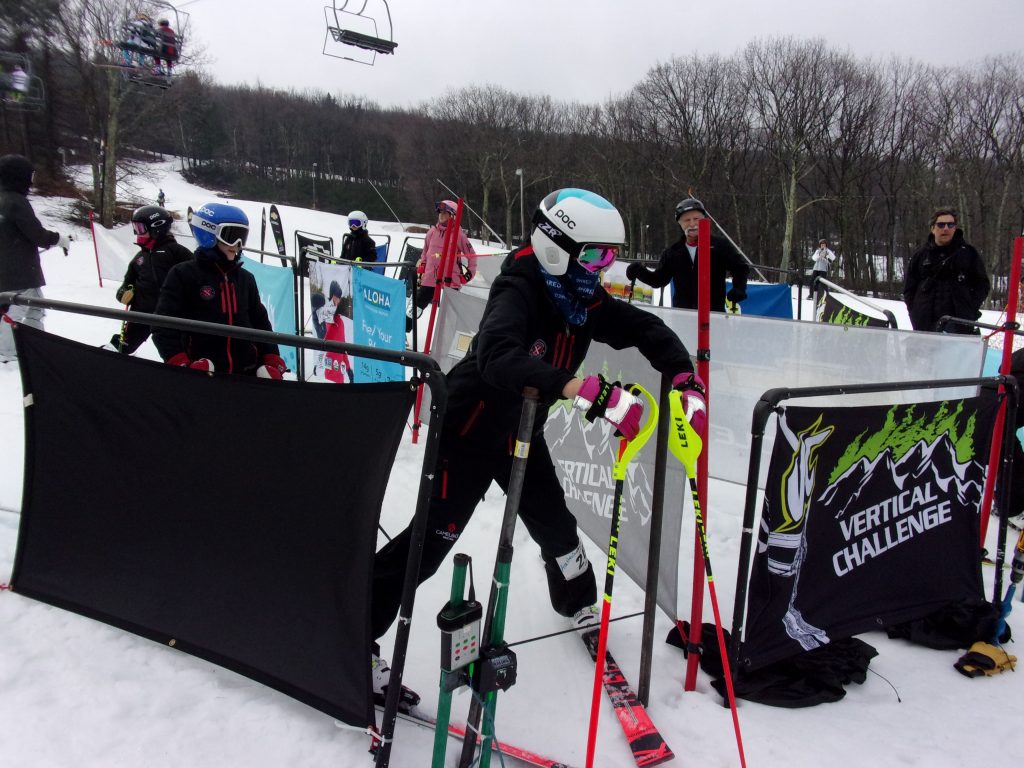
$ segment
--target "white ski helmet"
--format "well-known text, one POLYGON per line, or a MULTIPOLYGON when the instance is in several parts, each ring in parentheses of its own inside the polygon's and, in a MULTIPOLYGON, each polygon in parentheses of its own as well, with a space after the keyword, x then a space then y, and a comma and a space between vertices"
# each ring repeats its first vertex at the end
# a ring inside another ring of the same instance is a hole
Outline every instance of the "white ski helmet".
POLYGON ((625 228, 620 214, 609 201, 593 192, 576 188, 565 188, 550 193, 542 201, 533 215, 530 241, 539 262, 548 273, 558 276, 566 273, 571 260, 578 259, 584 248, 596 245, 613 246, 616 251, 625 243, 625 228))
POLYGON ((348 215, 348 224, 351 229, 366 229, 368 222, 368 217, 363 211, 355 210, 348 215))

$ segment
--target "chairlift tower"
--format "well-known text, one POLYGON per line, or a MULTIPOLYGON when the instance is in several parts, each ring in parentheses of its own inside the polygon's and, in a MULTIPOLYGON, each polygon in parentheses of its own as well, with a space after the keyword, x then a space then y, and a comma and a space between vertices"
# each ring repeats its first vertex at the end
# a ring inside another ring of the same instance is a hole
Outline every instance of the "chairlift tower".
POLYGON ((397 44, 393 39, 393 27, 387 0, 362 0, 361 6, 355 10, 358 0, 354 3, 349 0, 333 0, 332 5, 324 6, 326 26, 323 54, 371 66, 375 63, 377 54, 393 54, 397 44), (362 55, 353 49, 367 52, 362 55))

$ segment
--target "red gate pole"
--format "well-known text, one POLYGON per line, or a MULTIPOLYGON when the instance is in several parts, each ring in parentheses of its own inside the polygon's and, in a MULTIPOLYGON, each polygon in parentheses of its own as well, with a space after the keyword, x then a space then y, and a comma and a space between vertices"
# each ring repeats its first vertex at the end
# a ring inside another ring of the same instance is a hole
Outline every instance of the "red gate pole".
MULTIPOLYGON (((711 413, 710 362, 710 254, 711 220, 705 217, 698 224, 697 270, 698 298, 697 372, 704 381, 709 421, 711 413)), ((700 538, 695 523, 693 578, 688 645, 689 649, 684 690, 695 691, 700 654, 697 650, 702 636, 702 614, 705 578, 705 566, 700 538)), ((697 482, 699 498, 704 501, 704 520, 708 518, 708 460, 710 439, 706 439, 697 463, 697 482)))
MULTIPOLYGON (((1009 375, 1015 335, 1012 330, 1017 326, 1016 319, 1019 299, 1022 255, 1024 255, 1024 237, 1015 237, 1008 289, 1008 294, 1000 374, 1009 375)), ((1004 398, 998 410, 993 430, 989 461, 980 513, 980 545, 984 548, 995 483, 999 466, 1006 405, 1004 398)), ((998 392, 1001 396, 1005 391, 1001 385, 998 392)), ((1002 510, 1002 514, 1008 514, 1010 510, 1002 510)))

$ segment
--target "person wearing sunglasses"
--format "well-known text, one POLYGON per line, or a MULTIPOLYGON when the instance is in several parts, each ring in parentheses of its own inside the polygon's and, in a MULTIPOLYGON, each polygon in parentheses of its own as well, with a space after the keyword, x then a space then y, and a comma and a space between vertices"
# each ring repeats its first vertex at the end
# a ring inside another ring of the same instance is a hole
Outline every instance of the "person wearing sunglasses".
MULTIPOLYGON (((686 198, 675 206, 675 218, 682 234, 680 240, 668 247, 662 254, 656 268, 650 269, 635 261, 627 266, 626 275, 629 281, 637 280, 655 288, 661 288, 672 283, 672 306, 697 310, 698 306, 698 282, 697 265, 698 225, 707 215, 702 202, 694 198, 686 198)), ((712 235, 710 250, 710 290, 711 312, 725 312, 727 300, 736 305, 746 299, 746 288, 750 266, 727 239, 712 235), (732 278, 732 288, 726 293, 727 272, 732 278)))
MULTIPOLYGON (((467 353, 448 374, 448 405, 443 424, 419 576, 420 583, 436 572, 456 542, 492 482, 507 490, 525 387, 537 387, 540 397, 518 513, 543 555, 552 608, 579 626, 595 621, 596 581, 544 438, 544 422, 551 406, 567 400, 582 411, 581 418, 594 423, 591 439, 635 438, 642 421, 643 402, 618 383, 580 372, 592 340, 620 349, 635 347, 682 392, 694 428, 705 434, 706 414, 702 383, 681 340, 658 316, 610 296, 601 285, 601 271, 612 264, 626 241, 622 216, 607 199, 584 189, 566 188, 547 194, 534 214, 529 242, 508 255, 492 285, 480 324, 467 353)), ((381 549, 375 558, 372 613, 373 637, 380 638, 398 614, 411 533, 407 528, 381 549)))
MULTIPOLYGON (((990 284, 985 263, 975 248, 967 243, 959 226, 956 210, 950 208, 938 208, 930 218, 930 231, 926 243, 912 256, 905 274, 903 297, 908 309, 913 330, 936 331, 939 319, 946 316, 975 321, 981 316, 980 309, 990 289, 990 284)), ((979 334, 978 328, 951 322, 944 327, 945 332, 964 334, 979 334)))
POLYGON ((368 235, 368 218, 363 211, 355 210, 348 215, 348 230, 343 239, 340 256, 344 259, 357 262, 376 262, 377 258, 375 241, 368 235))
POLYGON ((455 255, 445 272, 441 274, 441 259, 448 226, 453 219, 457 211, 456 203, 450 200, 443 200, 436 203, 437 223, 430 228, 425 237, 423 250, 417 265, 416 271, 419 276, 419 287, 415 295, 415 303, 417 310, 422 310, 430 304, 433 298, 436 284, 440 280, 443 287, 458 289, 474 277, 477 267, 477 256, 464 230, 460 227, 454 244, 455 255))
MULTIPOLYGON (((129 264, 122 282, 116 292, 117 300, 127 306, 129 311, 153 313, 156 308, 161 288, 170 269, 179 263, 190 261, 194 256, 189 249, 178 243, 171 233, 173 218, 169 211, 157 205, 146 205, 134 210, 131 220, 136 242, 140 249, 129 264)), ((113 350, 132 355, 150 336, 152 328, 147 324, 126 321, 122 324, 120 332, 113 335, 109 343, 113 350)))
MULTIPOLYGON (((156 314, 239 327, 273 331, 268 313, 260 298, 255 278, 241 264, 241 253, 248 236, 249 224, 246 214, 235 206, 219 203, 207 203, 194 212, 189 223, 198 245, 192 260, 174 266, 165 279, 156 308, 156 314)), ((152 337, 165 363, 208 372, 239 373, 280 380, 287 369, 276 344, 155 327, 152 337)))

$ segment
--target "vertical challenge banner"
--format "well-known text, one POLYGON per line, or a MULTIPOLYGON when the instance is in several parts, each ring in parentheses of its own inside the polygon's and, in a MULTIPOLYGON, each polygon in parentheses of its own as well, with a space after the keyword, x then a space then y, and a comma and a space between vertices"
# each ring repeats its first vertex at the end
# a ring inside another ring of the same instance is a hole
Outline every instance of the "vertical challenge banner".
POLYGON ((816 309, 816 321, 825 323, 841 325, 863 326, 889 328, 888 320, 866 314, 843 302, 830 291, 826 289, 819 300, 816 309))
POLYGON ((742 662, 751 670, 854 634, 925 616, 948 604, 983 598, 979 561, 978 516, 997 401, 994 396, 893 406, 842 408, 786 407, 779 421, 769 471, 757 551, 751 578, 742 662))

